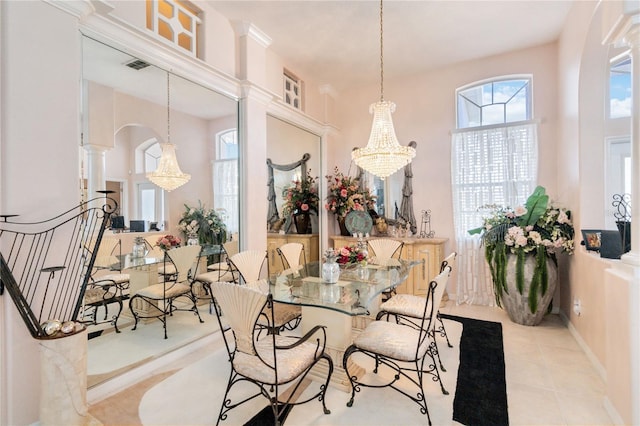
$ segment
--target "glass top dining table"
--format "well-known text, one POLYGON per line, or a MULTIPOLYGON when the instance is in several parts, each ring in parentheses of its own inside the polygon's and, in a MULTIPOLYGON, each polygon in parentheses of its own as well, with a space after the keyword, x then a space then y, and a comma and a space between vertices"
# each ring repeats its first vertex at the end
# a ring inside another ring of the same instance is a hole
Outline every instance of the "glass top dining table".
POLYGON ((407 277, 413 267, 423 262, 419 261, 396 260, 390 265, 378 265, 368 264, 365 271, 360 270, 357 265, 340 265, 340 276, 337 283, 330 283, 324 282, 321 276, 322 262, 310 262, 295 271, 287 270, 279 274, 270 277, 270 291, 275 301, 291 304, 325 308, 353 316, 370 314, 370 306, 382 292, 391 290, 401 284, 407 277))
MULTIPOLYGON (((137 268, 162 263, 165 261, 164 253, 158 250, 147 251, 146 256, 140 257, 136 257, 131 253, 113 256, 117 261, 116 263, 109 265, 108 269, 121 271, 122 270, 137 268)), ((200 252, 199 257, 205 257, 223 254, 223 249, 221 245, 212 244, 214 245, 203 245, 200 252)))

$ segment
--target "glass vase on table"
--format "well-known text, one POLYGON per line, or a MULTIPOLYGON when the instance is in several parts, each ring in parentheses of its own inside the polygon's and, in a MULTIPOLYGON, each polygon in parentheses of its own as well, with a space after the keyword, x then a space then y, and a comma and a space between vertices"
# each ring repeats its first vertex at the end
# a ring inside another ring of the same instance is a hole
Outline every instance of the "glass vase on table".
POLYGON ((340 275, 340 268, 337 262, 337 253, 332 249, 325 250, 324 261, 322 265, 322 278, 325 283, 331 283, 329 284, 337 283, 340 275))

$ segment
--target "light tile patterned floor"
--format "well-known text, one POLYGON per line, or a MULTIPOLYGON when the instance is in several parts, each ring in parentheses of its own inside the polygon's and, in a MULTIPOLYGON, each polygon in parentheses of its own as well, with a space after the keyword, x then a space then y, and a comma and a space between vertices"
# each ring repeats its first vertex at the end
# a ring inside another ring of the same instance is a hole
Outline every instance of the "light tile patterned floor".
MULTIPOLYGON (((503 326, 509 417, 511 425, 608 425, 613 424, 603 405, 605 384, 568 330, 557 315, 548 315, 538 327, 521 326, 511 322, 504 311, 498 308, 464 305, 456 306, 451 300, 441 312, 449 314, 500 322, 503 326)), ((162 387, 169 383, 174 383, 171 392, 199 393, 199 389, 186 389, 184 374, 194 365, 210 356, 219 347, 201 349, 181 362, 173 365, 173 370, 164 369, 148 380, 90 407, 90 413, 105 425, 126 424, 149 424, 175 424, 175 406, 153 402, 165 400, 161 396, 166 394, 162 387), (179 368, 183 368, 182 382, 179 368), (161 410, 167 410, 164 415, 161 410)), ((365 424, 362 412, 342 407, 345 394, 333 393, 327 396, 327 401, 332 403, 332 415, 308 415, 304 407, 300 415, 294 409, 287 425, 344 425, 365 424)), ((202 403, 206 408, 202 417, 190 417, 188 424, 213 424, 220 403, 210 394, 202 395, 202 403)), ((456 424, 436 408, 438 404, 449 404, 454 392, 448 397, 433 395, 429 401, 434 424, 456 424)), ((213 385, 212 389, 223 388, 226 382, 226 373, 219 377, 220 383, 213 385)), ((376 424, 399 424, 378 415, 376 424)), ((407 417, 402 424, 418 423, 418 417, 407 417)), ((403 398, 396 401, 385 394, 386 400, 396 404, 404 404, 403 398)), ((406 399, 407 410, 412 410, 415 405, 406 399)), ((374 405, 364 411, 376 411, 380 408, 374 405)), ((230 425, 235 423, 229 421, 224 423, 230 425)))

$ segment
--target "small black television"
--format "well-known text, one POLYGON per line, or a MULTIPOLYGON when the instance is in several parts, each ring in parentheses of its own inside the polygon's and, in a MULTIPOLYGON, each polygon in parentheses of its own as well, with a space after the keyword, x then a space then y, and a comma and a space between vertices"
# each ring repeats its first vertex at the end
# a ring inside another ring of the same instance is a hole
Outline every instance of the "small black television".
POLYGON ((112 216, 111 219, 111 229, 117 229, 121 230, 125 228, 125 225, 124 216, 112 216))
POLYGON ((132 232, 145 232, 145 221, 143 220, 131 220, 130 222, 129 231, 132 232))

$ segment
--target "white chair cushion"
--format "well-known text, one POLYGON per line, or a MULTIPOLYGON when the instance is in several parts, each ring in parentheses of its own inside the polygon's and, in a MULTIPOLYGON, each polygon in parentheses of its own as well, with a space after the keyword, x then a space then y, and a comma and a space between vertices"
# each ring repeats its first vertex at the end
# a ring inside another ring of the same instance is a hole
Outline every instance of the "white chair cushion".
MULTIPOLYGON (((275 384, 275 373, 273 369, 266 366, 263 362, 273 365, 273 355, 272 336, 270 335, 255 343, 256 350, 264 362, 255 355, 250 355, 243 352, 237 352, 233 360, 233 364, 235 369, 239 374, 257 381, 269 384, 275 384)), ((317 345, 313 343, 305 342, 294 348, 285 350, 276 350, 277 356, 278 383, 285 383, 297 377, 311 365, 315 359, 317 345)), ((277 335, 275 337, 277 346, 294 344, 298 339, 294 337, 288 337, 277 335)))
POLYGON ((213 271, 205 273, 198 274, 194 280, 204 283, 223 282, 231 282, 235 281, 234 279, 234 275, 232 272, 228 271, 221 274, 220 271, 213 271))
MULTIPOLYGON (((282 303, 274 302, 275 309, 274 314, 275 327, 280 327, 289 322, 302 315, 300 306, 290 305, 282 303)), ((264 316, 260 316, 258 320, 258 324, 262 326, 267 326, 268 322, 264 316)), ((266 307, 263 311, 268 317, 270 320, 271 316, 270 307, 266 307)))
POLYGON ((102 288, 92 288, 86 290, 84 296, 84 304, 92 304, 98 302, 102 302, 107 301, 115 297, 115 293, 111 293, 102 288))
POLYGON ((130 275, 128 274, 108 274, 99 277, 99 280, 109 280, 113 281, 117 284, 120 284, 125 283, 130 281, 130 275))
POLYGON ((225 270, 225 271, 229 269, 229 267, 227 263, 225 262, 216 262, 218 263, 214 263, 207 266, 207 270, 212 271, 225 270))
POLYGON ((380 311, 385 311, 402 315, 404 315, 416 318, 420 318, 423 316, 426 299, 424 296, 418 296, 407 294, 397 294, 380 305, 380 311))
POLYGON ((164 284, 157 284, 145 287, 137 292, 136 294, 142 296, 154 299, 172 298, 180 295, 185 294, 190 292, 190 287, 186 285, 182 284, 171 283, 167 283, 166 288, 166 294, 164 288, 164 284))
MULTIPOLYGON (((419 331, 414 328, 384 321, 374 321, 367 326, 364 331, 355 338, 354 343, 358 348, 402 361, 414 361, 416 358, 416 352, 419 336, 419 331)), ((424 338, 418 354, 418 359, 422 358, 428 349, 429 339, 424 338)))

